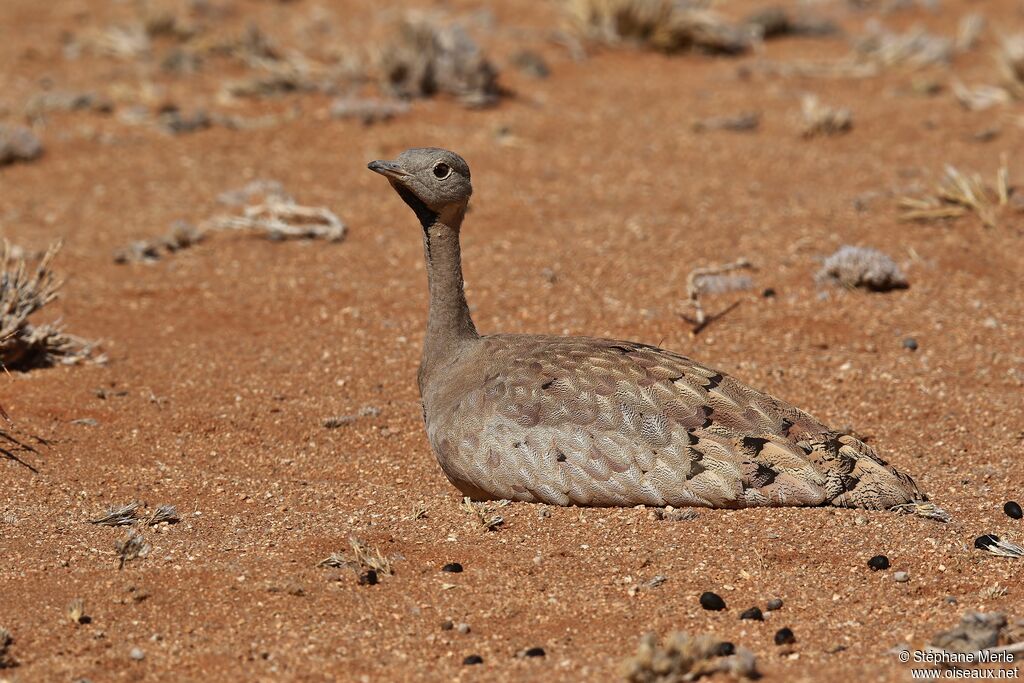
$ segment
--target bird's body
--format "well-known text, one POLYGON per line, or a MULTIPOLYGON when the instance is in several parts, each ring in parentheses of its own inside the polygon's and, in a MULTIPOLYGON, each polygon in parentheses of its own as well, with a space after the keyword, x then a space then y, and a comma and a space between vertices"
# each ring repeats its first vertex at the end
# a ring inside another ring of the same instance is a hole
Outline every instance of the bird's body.
POLYGON ((829 429, 806 413, 689 358, 646 344, 593 338, 522 335, 477 335, 463 293, 458 233, 471 190, 468 167, 458 155, 439 149, 407 150, 396 162, 374 162, 370 168, 384 174, 416 213, 423 227, 430 289, 430 310, 419 381, 429 443, 448 479, 469 497, 597 506, 663 505, 721 507, 820 505, 886 508, 924 498, 911 478, 886 464, 862 441, 829 429))

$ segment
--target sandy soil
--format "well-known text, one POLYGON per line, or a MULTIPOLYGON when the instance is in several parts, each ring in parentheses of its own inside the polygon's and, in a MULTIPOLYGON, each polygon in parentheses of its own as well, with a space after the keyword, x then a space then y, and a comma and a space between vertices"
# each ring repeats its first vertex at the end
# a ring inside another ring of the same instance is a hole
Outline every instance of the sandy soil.
MULTIPOLYGON (((920 647, 970 608, 1024 617, 1020 565, 972 549, 981 532, 1021 540, 1020 523, 1002 514, 1003 501, 1024 496, 1024 297, 1024 215, 1005 211, 994 230, 972 218, 927 225, 900 222, 897 196, 931 187, 947 162, 993 178, 1002 152, 1008 152, 1011 177, 1023 178, 1021 105, 966 112, 948 91, 952 76, 971 84, 996 82, 993 30, 951 66, 856 80, 765 75, 761 63, 842 57, 848 38, 782 38, 745 57, 665 56, 631 49, 594 51, 581 62, 550 37, 561 16, 554 2, 503 1, 489 24, 476 1, 441 3, 452 16, 467 16, 514 95, 490 110, 470 111, 445 98, 415 103, 409 114, 375 126, 330 119, 325 94, 219 103, 216 87, 236 66, 215 61, 190 78, 161 73, 157 65, 87 54, 68 60, 60 42, 132 16, 129 3, 5 1, 0 9, 0 122, 18 123, 23 103, 44 87, 108 92, 116 111, 53 113, 36 128, 47 149, 39 161, 0 168, 0 227, 6 238, 33 251, 63 237, 64 297, 41 317, 61 317, 70 332, 103 341, 108 364, 45 368, 6 375, 1 400, 20 433, 44 436, 52 445, 25 457, 39 472, 0 459, 0 624, 14 635, 7 681, 221 680, 612 680, 644 631, 709 632, 754 650, 767 680, 905 680, 910 671, 889 652, 900 643, 920 647), (656 521, 643 509, 551 509, 509 504, 499 531, 481 529, 439 470, 423 435, 415 379, 427 303, 419 227, 367 161, 423 144, 454 148, 472 163, 476 193, 463 236, 468 295, 480 330, 603 335, 654 343, 695 356, 839 426, 851 425, 953 515, 949 525, 890 513, 823 509, 703 511, 691 522, 656 521), (215 197, 254 178, 277 178, 302 204, 331 206, 351 227, 346 242, 275 242, 239 234, 221 235, 153 264, 115 265, 114 249, 222 211, 215 197), (812 279, 821 259, 844 243, 880 248, 904 266, 911 288, 882 295, 823 290, 812 279), (683 320, 686 274, 694 267, 741 258, 756 262, 754 291, 707 298, 710 311, 743 302, 694 339, 683 320), (126 120, 123 111, 165 100, 251 117, 295 111, 279 124, 239 132, 220 127, 178 136, 126 120), (141 530, 153 550, 120 571, 114 545, 126 531, 87 523, 108 507, 132 501, 177 505, 181 523, 141 530), (358 586, 353 571, 316 566, 355 536, 391 558, 395 573, 374 586, 358 586), (800 137, 799 96, 807 91, 854 112, 851 133, 808 140, 800 137), (693 131, 695 119, 761 111, 757 132, 693 131), (553 71, 549 79, 529 78, 508 62, 524 46, 544 54, 553 71), (740 611, 778 596, 785 603, 763 623, 738 620, 740 611), (697 603, 703 590, 722 594, 729 609, 706 613, 697 603), (946 87, 933 97, 913 94, 922 72, 946 87), (64 610, 80 598, 91 623, 71 624, 64 610), (772 637, 780 626, 793 628, 797 644, 778 648, 772 637), (378 408, 335 430, 321 421, 378 408), (882 552, 893 568, 872 573, 865 561, 882 552), (470 625, 468 633, 441 629, 446 620, 470 625), (974 135, 995 125, 1000 133, 984 143, 974 135), (460 575, 439 571, 449 561, 465 566, 460 575), (545 657, 516 656, 530 647, 544 647, 545 657), (664 584, 635 589, 659 574, 664 584)), ((376 34, 385 17, 370 2, 234 1, 223 26, 237 28, 250 18, 283 43, 319 52, 376 34), (334 29, 305 44, 301 29, 318 13, 334 29)), ((966 12, 979 11, 1002 31, 1022 24, 1019 2, 946 0, 938 10, 859 11, 822 5, 854 37, 872 17, 901 30, 917 24, 951 37, 966 12)), ((743 1, 724 8, 735 17, 758 5, 743 1)))

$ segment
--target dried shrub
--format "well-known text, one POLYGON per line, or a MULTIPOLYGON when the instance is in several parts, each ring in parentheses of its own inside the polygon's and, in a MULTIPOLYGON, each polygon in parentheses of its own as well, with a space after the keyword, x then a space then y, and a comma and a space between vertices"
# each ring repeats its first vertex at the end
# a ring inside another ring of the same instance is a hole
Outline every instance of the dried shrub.
POLYGON ((805 139, 823 135, 830 136, 849 132, 853 125, 852 112, 846 108, 835 108, 822 104, 816 95, 805 95, 801 100, 801 108, 803 123, 802 135, 805 139))
POLYGON ((660 642, 654 633, 645 634, 641 639, 636 654, 626 659, 621 666, 622 676, 630 683, 681 683, 720 673, 740 679, 755 679, 759 677, 755 658, 752 652, 743 647, 735 648, 730 644, 705 634, 694 636, 681 632, 673 632, 660 642))
POLYGON ((3 256, 3 273, 0 282, 0 363, 9 368, 25 368, 41 365, 49 365, 59 362, 73 364, 89 358, 94 346, 80 338, 66 334, 55 324, 34 325, 29 322, 29 317, 55 299, 63 283, 49 267, 60 248, 60 243, 52 245, 33 268, 29 268, 23 254, 5 242, 3 256))
POLYGON ((832 283, 848 289, 861 288, 871 291, 881 292, 908 287, 908 281, 900 268, 891 257, 875 249, 845 245, 826 258, 815 279, 821 283, 832 283))
POLYGON ((391 95, 405 99, 431 97, 438 94, 452 95, 467 106, 480 107, 495 104, 502 93, 498 83, 498 72, 477 44, 460 25, 442 26, 424 16, 411 15, 404 18, 397 24, 392 36, 380 50, 377 59, 382 88, 391 95))
POLYGON ((341 552, 333 553, 327 558, 318 563, 318 567, 340 568, 346 567, 354 571, 360 584, 375 585, 382 576, 389 576, 394 573, 390 560, 378 549, 370 546, 353 536, 349 538, 350 552, 341 552))
POLYGON ((126 563, 137 559, 146 557, 151 550, 151 546, 139 532, 134 529, 129 529, 125 537, 115 543, 115 550, 119 559, 119 570, 123 570, 126 563))
POLYGON ((43 146, 37 137, 27 128, 19 126, 9 126, 0 124, 0 166, 22 161, 31 161, 41 156, 43 152, 43 146))
POLYGON ((952 165, 947 165, 943 176, 932 194, 920 198, 906 197, 900 198, 900 205, 905 211, 901 216, 902 220, 926 222, 956 218, 972 213, 977 214, 986 228, 996 228, 999 210, 1010 204, 1014 193, 1009 181, 1007 161, 1004 155, 997 173, 994 186, 987 185, 978 174, 967 175, 952 165))
POLYGON ((90 523, 99 525, 110 526, 130 526, 140 519, 138 512, 141 505, 137 502, 132 502, 125 505, 108 508, 106 512, 97 518, 90 520, 90 523))
POLYGON ((461 506, 464 511, 470 515, 477 525, 484 530, 489 531, 498 531, 504 524, 504 517, 498 514, 496 510, 507 505, 509 501, 504 500, 489 502, 476 502, 468 497, 464 497, 461 506))
POLYGON ((734 25, 708 9, 706 5, 676 0, 569 0, 568 10, 579 31, 592 40, 611 45, 630 43, 669 53, 692 50, 724 54, 741 54, 752 49, 756 29, 743 25, 734 25))
POLYGON ((151 526, 163 523, 171 524, 175 524, 180 521, 180 517, 174 505, 160 505, 154 511, 147 521, 147 524, 151 526))
POLYGON ((1003 80, 1008 90, 1015 98, 1024 99, 1024 33, 1002 38, 998 61, 1003 80))
POLYGON ((335 119, 359 119, 365 126, 380 122, 384 122, 409 111, 409 104, 400 100, 387 100, 371 98, 359 98, 346 96, 335 99, 330 106, 330 116, 335 119))
POLYGON ((0 669, 16 667, 17 663, 10 652, 10 648, 14 641, 12 634, 6 628, 0 627, 0 669))
POLYGON ((125 247, 116 251, 114 257, 115 263, 144 262, 154 262, 166 255, 172 254, 199 243, 205 238, 204 234, 196 228, 182 221, 176 221, 169 232, 164 236, 153 239, 136 241, 125 247))

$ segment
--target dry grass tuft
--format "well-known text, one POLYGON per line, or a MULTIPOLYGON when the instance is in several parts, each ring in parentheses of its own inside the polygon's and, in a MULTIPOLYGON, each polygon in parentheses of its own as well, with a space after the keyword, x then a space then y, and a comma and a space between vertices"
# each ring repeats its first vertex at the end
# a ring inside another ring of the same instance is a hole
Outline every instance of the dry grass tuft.
POLYGON ((951 521, 951 516, 943 509, 928 501, 915 501, 895 506, 891 510, 901 514, 918 516, 927 519, 935 520, 943 523, 947 523, 951 521))
POLYGON ((151 550, 151 546, 139 532, 134 529, 129 529, 125 537, 115 543, 115 551, 117 552, 119 560, 119 570, 123 570, 126 563, 137 559, 146 557, 151 550))
POLYGON ((694 637, 682 632, 673 632, 659 643, 655 633, 647 633, 641 638, 636 654, 626 659, 621 666, 622 676, 631 683, 676 683, 696 680, 704 676, 710 676, 721 673, 738 678, 754 679, 759 677, 755 656, 745 648, 734 648, 719 639, 703 634, 694 637))
POLYGON ((12 634, 5 627, 0 627, 0 669, 9 668, 17 666, 17 664, 10 652, 10 648, 14 641, 12 634))
POLYGON ((125 505, 109 508, 104 514, 97 518, 90 520, 90 523, 99 525, 110 526, 128 526, 133 524, 140 519, 139 513, 140 503, 136 502, 132 502, 125 505))
POLYGON ((569 0, 568 10, 579 31, 588 38, 607 45, 630 43, 668 53, 695 50, 724 54, 742 54, 752 48, 758 29, 748 26, 731 24, 715 13, 707 9, 707 4, 674 0, 569 0))
POLYGON ((498 83, 498 72, 477 44, 459 24, 443 26, 422 15, 410 14, 398 23, 391 38, 379 51, 376 60, 379 68, 382 88, 391 95, 405 99, 430 97, 439 94, 450 94, 467 106, 480 107, 495 104, 502 93, 498 83))
POLYGON ((85 605, 84 600, 80 598, 75 598, 67 606, 65 610, 65 615, 70 622, 77 625, 90 623, 91 619, 85 614, 85 605))
POLYGON ((1012 191, 1009 181, 1007 160, 1004 154, 996 174, 994 187, 986 185, 978 174, 967 175, 952 165, 946 165, 944 175, 932 194, 922 198, 902 197, 899 204, 905 211, 901 216, 901 220, 926 222, 956 218, 972 213, 976 213, 986 228, 997 228, 997 215, 999 210, 1009 204, 1012 191))
POLYGON ((820 283, 832 283, 848 289, 860 288, 880 292, 906 288, 908 282, 903 272, 891 257, 875 249, 844 245, 826 259, 814 279, 820 283))
POLYGON ((11 126, 0 124, 0 167, 20 161, 33 161, 43 154, 43 145, 30 129, 19 126, 11 126))
POLYGON ((1018 34, 1002 38, 998 61, 1004 83, 1008 91, 1017 99, 1024 99, 1024 34, 1018 34))
POLYGON ((474 502, 468 497, 464 497, 461 505, 462 509, 466 512, 486 531, 497 531, 504 523, 504 519, 501 515, 497 514, 496 510, 507 505, 509 501, 505 500, 490 502, 474 502))
POLYGON ((151 526, 163 523, 172 524, 176 524, 181 520, 175 506, 171 505, 159 505, 154 511, 146 523, 151 526))
POLYGON ((694 311, 692 316, 680 314, 692 327, 691 334, 695 336, 715 320, 722 317, 738 305, 737 301, 718 314, 710 315, 706 314, 700 299, 701 294, 711 294, 748 289, 752 286, 751 278, 744 276, 727 275, 733 271, 754 269, 753 264, 744 257, 730 263, 693 269, 688 275, 686 286, 688 306, 694 311))
POLYGON ((60 242, 52 245, 33 268, 29 268, 22 253, 5 242, 3 256, 3 273, 0 282, 0 362, 6 368, 24 368, 58 363, 73 364, 83 361, 91 356, 93 345, 83 339, 64 333, 57 324, 33 325, 27 319, 55 299, 63 283, 49 267, 61 247, 60 242))
POLYGON ((336 568, 347 567, 354 571, 360 584, 375 585, 381 576, 391 576, 394 572, 390 561, 379 549, 373 548, 353 536, 349 538, 350 550, 347 554, 343 552, 332 553, 329 557, 318 563, 317 567, 327 567, 336 568))
POLYGON ((846 108, 834 108, 821 104, 818 97, 814 95, 805 95, 801 100, 801 107, 803 122, 802 136, 807 139, 821 135, 836 135, 848 132, 853 128, 852 112, 846 108))
POLYGON ((979 597, 983 600, 989 600, 1001 598, 1007 596, 1009 593, 1009 589, 997 583, 995 583, 986 587, 979 592, 979 597))

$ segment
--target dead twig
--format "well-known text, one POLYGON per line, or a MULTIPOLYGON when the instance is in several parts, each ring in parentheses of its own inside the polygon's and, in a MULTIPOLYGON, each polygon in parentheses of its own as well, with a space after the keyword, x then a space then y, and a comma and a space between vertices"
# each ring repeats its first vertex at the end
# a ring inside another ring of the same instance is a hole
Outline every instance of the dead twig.
MULTIPOLYGON (((742 258, 730 263, 693 269, 687 277, 687 302, 694 312, 692 317, 683 314, 679 316, 692 325, 691 336, 695 336, 711 323, 727 314, 740 305, 741 301, 734 302, 719 313, 711 315, 706 314, 700 299, 701 294, 709 291, 705 282, 708 278, 721 275, 743 269, 753 270, 754 266, 749 260, 742 258)), ((716 288, 720 292, 750 288, 750 278, 741 278, 716 288)))

